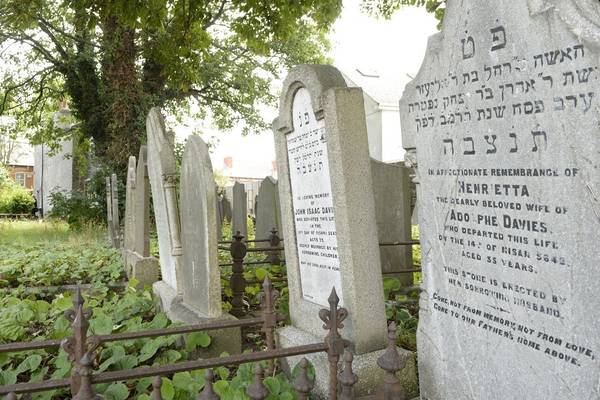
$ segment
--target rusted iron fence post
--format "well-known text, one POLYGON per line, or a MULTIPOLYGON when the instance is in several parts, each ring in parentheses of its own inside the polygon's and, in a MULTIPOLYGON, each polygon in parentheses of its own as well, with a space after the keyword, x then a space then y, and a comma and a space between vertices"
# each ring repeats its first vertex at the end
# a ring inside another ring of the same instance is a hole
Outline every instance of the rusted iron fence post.
POLYGON ((212 369, 207 369, 205 372, 205 382, 204 387, 201 393, 197 396, 197 400, 219 400, 219 397, 214 390, 213 386, 214 380, 214 373, 212 369))
POLYGON ((406 360, 402 360, 397 350, 396 343, 396 326, 395 322, 391 322, 388 327, 388 345, 384 354, 378 358, 377 363, 385 372, 384 381, 382 392, 382 398, 385 400, 406 400, 406 394, 396 374, 399 371, 403 369, 406 364, 406 360))
POLYGON ((254 370, 255 379, 253 383, 246 389, 246 394, 253 400, 262 400, 266 398, 270 393, 268 389, 263 382, 264 378, 263 371, 262 367, 257 363, 254 370))
POLYGON ((358 376, 354 373, 352 369, 353 356, 352 351, 346 350, 343 357, 344 361, 344 368, 342 372, 339 377, 340 387, 340 400, 354 400, 354 386, 358 380, 358 376))
MULTIPOLYGON (((267 275, 263 283, 262 303, 263 315, 263 325, 262 329, 265 334, 265 339, 267 350, 273 350, 275 347, 275 338, 274 338, 277 321, 277 317, 275 311, 275 302, 279 296, 279 292, 273 288, 270 279, 267 275)), ((274 362, 272 359, 268 361, 268 366, 266 372, 267 375, 271 375, 274 370, 274 362)))
POLYGON ((85 361, 85 357, 93 353, 100 344, 95 338, 88 338, 89 320, 92 314, 92 310, 83 308, 84 302, 80 289, 78 286, 73 297, 73 310, 67 310, 64 314, 66 319, 70 321, 73 332, 73 336, 65 339, 61 342, 61 347, 64 349, 73 365, 71 373, 71 395, 75 396, 79 393, 82 380, 82 374, 86 374, 90 368, 90 365, 83 365, 82 362, 85 361))
POLYGON ((311 392, 314 386, 314 381, 310 380, 308 374, 308 369, 309 363, 306 358, 302 358, 299 364, 299 373, 293 383, 293 387, 297 392, 298 396, 298 400, 308 400, 311 392))
POLYGON ((319 312, 319 317, 324 323, 323 328, 329 331, 324 340, 327 345, 327 355, 329 363, 330 372, 329 383, 329 400, 337 400, 338 372, 338 362, 348 342, 341 337, 338 330, 343 328, 343 322, 349 314, 345 308, 338 308, 339 299, 334 287, 328 299, 329 305, 329 310, 323 308, 319 312))
POLYGON ((230 287, 233 293, 231 314, 237 317, 241 317, 245 314, 244 309, 243 297, 245 292, 246 285, 246 281, 243 275, 243 263, 247 250, 246 244, 241 240, 245 238, 238 232, 233 236, 233 240, 230 247, 230 253, 233 261, 232 270, 232 274, 230 280, 230 287))
MULTIPOLYGON (((270 231, 269 242, 270 248, 278 248, 281 242, 281 240, 278 235, 278 231, 274 228, 270 231)), ((267 260, 272 265, 277 265, 281 264, 280 251, 276 250, 272 250, 268 252, 267 260)))

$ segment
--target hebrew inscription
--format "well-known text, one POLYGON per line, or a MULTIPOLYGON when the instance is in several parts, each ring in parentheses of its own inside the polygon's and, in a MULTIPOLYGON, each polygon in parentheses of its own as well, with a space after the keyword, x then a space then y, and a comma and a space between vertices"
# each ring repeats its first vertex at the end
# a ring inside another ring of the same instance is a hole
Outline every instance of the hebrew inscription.
POLYGON ((287 135, 287 145, 296 237, 303 298, 327 307, 327 299, 333 284, 341 294, 341 282, 332 194, 324 124, 324 120, 317 120, 314 114, 308 90, 302 87, 295 95, 293 103, 293 132, 287 135))
POLYGON ((599 373, 597 327, 592 304, 597 305, 600 254, 596 245, 600 236, 600 177, 598 172, 600 139, 598 116, 599 58, 593 47, 575 37, 552 12, 532 22, 526 2, 465 2, 455 2, 448 14, 450 30, 437 38, 434 55, 427 55, 423 68, 401 101, 403 129, 416 137, 416 157, 424 257, 426 306, 421 309, 419 361, 432 369, 422 373, 422 399, 491 399, 510 398, 537 399, 595 398, 599 373), (436 337, 439 331, 448 332, 444 337, 436 337), (445 382, 442 388, 434 382, 445 382))

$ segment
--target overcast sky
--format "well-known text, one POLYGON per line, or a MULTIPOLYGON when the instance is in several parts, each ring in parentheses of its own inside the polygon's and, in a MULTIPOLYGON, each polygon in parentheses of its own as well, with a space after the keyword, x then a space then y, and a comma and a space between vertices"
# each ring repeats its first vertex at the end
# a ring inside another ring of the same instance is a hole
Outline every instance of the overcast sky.
MULTIPOLYGON (((406 7, 397 12, 391 20, 375 19, 360 12, 360 0, 349 0, 345 2, 341 17, 335 24, 330 37, 332 45, 331 57, 334 61, 334 65, 347 74, 357 68, 369 72, 376 72, 383 78, 389 79, 396 91, 393 96, 396 102, 400 99, 404 83, 409 80, 408 75, 413 76, 417 73, 423 58, 428 37, 437 31, 435 18, 420 7, 406 7)), ((264 132, 243 137, 237 132, 219 133, 204 126, 202 135, 205 140, 213 142, 218 138, 218 144, 213 149, 211 157, 214 170, 222 169, 224 157, 233 157, 234 170, 247 172, 243 175, 268 175, 275 156, 272 132, 264 132)), ((190 128, 180 127, 176 129, 179 141, 191 133, 190 128)), ((265 119, 272 120, 275 115, 275 110, 265 111, 265 119)))

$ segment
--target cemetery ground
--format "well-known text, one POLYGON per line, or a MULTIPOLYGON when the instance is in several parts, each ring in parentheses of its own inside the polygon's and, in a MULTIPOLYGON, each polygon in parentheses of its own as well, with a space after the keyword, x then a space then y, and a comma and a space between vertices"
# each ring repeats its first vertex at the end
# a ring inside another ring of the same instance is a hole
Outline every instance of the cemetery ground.
MULTIPOLYGON (((73 333, 70 324, 63 314, 73 306, 73 285, 85 284, 85 307, 91 308, 90 330, 92 334, 107 334, 169 327, 175 325, 156 306, 150 286, 141 287, 134 279, 127 282, 120 252, 108 245, 105 229, 94 226, 73 231, 63 222, 13 221, 0 224, 0 343, 67 338, 73 333)), ((203 331, 185 335, 178 335, 105 343, 96 360, 98 372, 115 371, 148 365, 164 365, 197 358, 201 349, 210 347, 211 337, 203 331)), ((18 382, 38 382, 42 380, 68 378, 71 371, 71 363, 64 349, 47 349, 22 352, 0 353, 0 385, 9 385, 18 382)), ((401 286, 398 279, 384 278, 384 284, 388 319, 395 319, 398 324, 398 345, 416 351, 416 302, 399 293, 401 286)), ((218 379, 213 388, 224 399, 244 398, 243 390, 254 380, 253 363, 233 368, 220 367, 215 370, 218 379)), ((161 394, 164 400, 192 398, 204 387, 204 370, 178 373, 162 380, 161 394)), ((152 388, 152 378, 132 381, 93 385, 96 391, 107 399, 149 398, 152 388)), ((244 270, 245 278, 250 281, 262 281, 267 275, 275 279, 274 285, 281 294, 277 307, 278 312, 288 315, 286 286, 285 279, 285 266, 267 265, 244 270)), ((294 395, 288 378, 278 369, 264 381, 275 399, 293 399, 294 395)), ((258 327, 243 331, 243 351, 259 350, 265 347, 258 327)), ((260 284, 248 284, 244 300, 251 316, 259 313, 260 284)), ((229 284, 230 268, 222 267, 223 309, 230 310, 232 294, 229 284)), ((66 398, 70 395, 67 390, 53 390, 32 395, 35 399, 66 398)), ((228 252, 221 250, 219 257, 222 262, 228 262, 228 252)), ((226 224, 223 229, 224 237, 230 236, 231 228, 226 224)), ((153 234, 150 248, 157 250, 156 240, 153 234)), ((253 225, 249 222, 249 239, 253 238, 253 225)), ((259 256, 249 254, 248 262, 259 256)), ((415 257, 420 256, 415 246, 415 257)))

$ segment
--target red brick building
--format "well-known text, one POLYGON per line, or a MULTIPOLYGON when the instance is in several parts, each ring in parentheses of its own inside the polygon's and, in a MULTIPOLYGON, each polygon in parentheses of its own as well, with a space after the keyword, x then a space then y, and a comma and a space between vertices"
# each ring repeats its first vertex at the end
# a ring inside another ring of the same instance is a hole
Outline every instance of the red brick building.
POLYGON ((32 191, 34 184, 34 167, 30 165, 8 165, 8 171, 11 178, 21 185, 28 189, 32 191))

